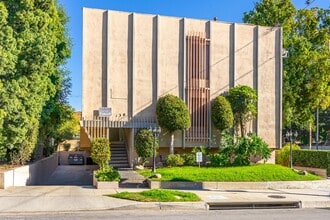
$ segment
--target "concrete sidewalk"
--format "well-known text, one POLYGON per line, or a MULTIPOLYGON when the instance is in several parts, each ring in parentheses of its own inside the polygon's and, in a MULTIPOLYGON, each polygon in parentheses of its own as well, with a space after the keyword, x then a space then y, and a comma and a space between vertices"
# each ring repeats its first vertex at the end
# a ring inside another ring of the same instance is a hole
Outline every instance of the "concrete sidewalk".
POLYGON ((15 187, 4 190, 0 190, 0 213, 7 213, 34 212, 54 212, 103 210, 130 209, 172 209, 185 210, 189 209, 196 210, 205 210, 208 203, 221 203, 260 202, 267 202, 292 201, 301 202, 301 208, 330 208, 330 187, 325 189, 298 189, 268 190, 197 190, 189 191, 198 195, 203 200, 200 202, 174 203, 152 202, 148 203, 144 202, 138 202, 113 198, 103 195, 126 191, 142 191, 147 189, 118 188, 120 189, 104 190, 96 189, 91 186, 27 186, 25 187, 15 187))

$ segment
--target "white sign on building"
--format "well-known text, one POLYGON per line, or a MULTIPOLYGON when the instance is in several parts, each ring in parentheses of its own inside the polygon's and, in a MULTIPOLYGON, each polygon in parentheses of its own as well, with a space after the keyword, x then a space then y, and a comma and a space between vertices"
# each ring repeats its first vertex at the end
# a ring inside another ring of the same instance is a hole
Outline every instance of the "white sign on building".
POLYGON ((112 116, 112 108, 106 107, 100 107, 99 110, 99 117, 108 117, 112 116))

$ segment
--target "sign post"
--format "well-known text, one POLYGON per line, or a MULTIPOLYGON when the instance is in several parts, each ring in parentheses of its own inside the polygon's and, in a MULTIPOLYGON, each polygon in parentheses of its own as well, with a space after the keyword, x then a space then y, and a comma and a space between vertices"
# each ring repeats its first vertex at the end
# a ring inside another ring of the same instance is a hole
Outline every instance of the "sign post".
POLYGON ((199 165, 199 169, 200 168, 200 164, 202 161, 202 152, 196 152, 196 161, 199 165))

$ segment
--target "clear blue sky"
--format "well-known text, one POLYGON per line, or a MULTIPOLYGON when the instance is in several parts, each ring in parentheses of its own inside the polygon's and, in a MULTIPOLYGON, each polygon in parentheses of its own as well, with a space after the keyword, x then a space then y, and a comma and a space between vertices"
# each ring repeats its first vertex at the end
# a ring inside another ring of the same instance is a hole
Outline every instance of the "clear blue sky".
MULTIPOLYGON (((59 0, 59 4, 63 5, 70 20, 68 24, 68 34, 72 42, 72 53, 71 58, 67 60, 66 68, 71 72, 72 84, 72 93, 69 98, 69 102, 76 111, 81 111, 81 98, 82 52, 82 8, 84 7, 105 9, 132 12, 163 15, 179 17, 196 18, 210 20, 216 17, 221 21, 242 23, 243 13, 252 10, 254 6, 254 2, 259 2, 259 0, 59 0)), ((316 6, 324 8, 328 8, 330 4, 328 0, 310 0, 311 4, 310 7, 316 6)), ((306 7, 305 0, 292 0, 297 9, 306 7)))

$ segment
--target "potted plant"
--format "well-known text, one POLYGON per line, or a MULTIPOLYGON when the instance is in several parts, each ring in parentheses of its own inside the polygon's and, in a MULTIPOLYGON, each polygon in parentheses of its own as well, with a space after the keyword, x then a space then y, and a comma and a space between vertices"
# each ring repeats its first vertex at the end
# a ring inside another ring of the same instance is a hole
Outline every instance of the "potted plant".
POLYGON ((94 171, 93 180, 93 185, 98 189, 114 189, 119 188, 119 183, 120 177, 119 172, 112 167, 110 166, 106 166, 96 171, 94 171))
POLYGON ((91 145, 91 157, 94 162, 99 165, 99 169, 93 172, 93 186, 94 186, 99 189, 102 188, 118 188, 119 184, 120 176, 117 170, 110 166, 108 164, 110 160, 111 154, 110 147, 110 143, 108 139, 104 138, 98 138, 94 139, 91 145))

